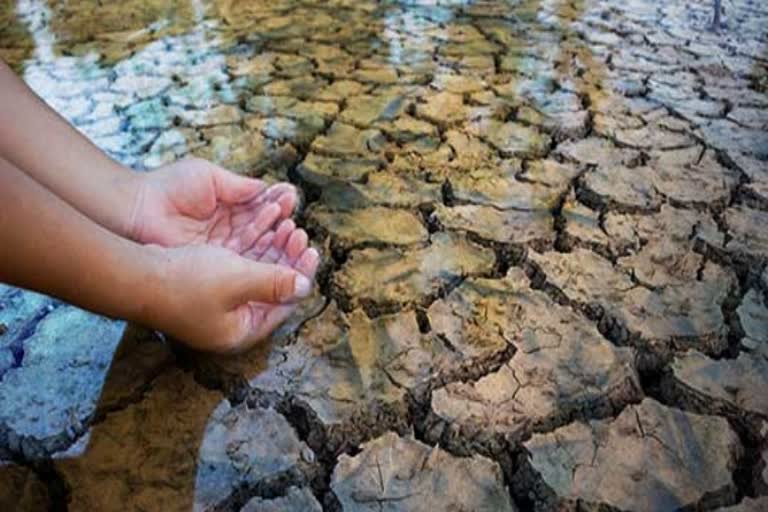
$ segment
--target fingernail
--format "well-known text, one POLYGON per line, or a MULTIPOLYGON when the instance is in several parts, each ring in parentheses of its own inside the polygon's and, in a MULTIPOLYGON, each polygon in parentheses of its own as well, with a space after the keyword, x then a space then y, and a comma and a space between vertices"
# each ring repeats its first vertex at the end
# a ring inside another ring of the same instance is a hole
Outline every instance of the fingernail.
POLYGON ((310 280, 302 275, 296 275, 294 282, 294 296, 297 298, 304 298, 310 295, 312 288, 312 284, 310 280))

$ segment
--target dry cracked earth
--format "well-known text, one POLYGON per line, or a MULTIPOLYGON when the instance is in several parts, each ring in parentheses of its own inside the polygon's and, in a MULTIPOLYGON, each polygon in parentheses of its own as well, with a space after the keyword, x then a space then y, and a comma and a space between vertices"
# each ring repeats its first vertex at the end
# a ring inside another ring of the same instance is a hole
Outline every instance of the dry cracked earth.
POLYGON ((768 511, 768 5, 758 0, 725 1, 728 27, 714 33, 710 1, 584 0, 442 2, 155 0, 117 2, 1 0, 0 53, 46 101, 113 157, 141 171, 187 156, 205 157, 241 173, 296 183, 304 196, 299 218, 325 256, 316 293, 269 343, 237 359, 191 353, 162 335, 87 313, 46 297, 3 286, 0 290, 0 486, 1 510, 400 511, 768 511))

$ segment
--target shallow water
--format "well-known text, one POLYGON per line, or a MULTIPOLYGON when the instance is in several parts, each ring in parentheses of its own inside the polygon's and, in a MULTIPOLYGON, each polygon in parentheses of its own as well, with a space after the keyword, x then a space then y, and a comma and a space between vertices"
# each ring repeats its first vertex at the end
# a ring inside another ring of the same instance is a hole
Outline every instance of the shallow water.
POLYGON ((203 157, 243 174, 297 183, 304 196, 299 218, 325 256, 317 291, 270 343, 236 359, 195 355, 139 329, 100 318, 44 297, 3 287, 0 294, 0 457, 28 460, 55 458, 53 474, 10 465, 0 469, 0 503, 33 509, 69 501, 70 510, 238 509, 254 496, 250 510, 339 510, 509 510, 533 506, 542 511, 579 502, 640 511, 734 503, 768 489, 764 453, 768 371, 768 7, 757 1, 726 2, 728 28, 714 33, 710 2, 594 1, 401 2, 89 1, 0 1, 0 53, 49 104, 114 158, 142 172, 189 155, 203 157), (724 419, 742 425, 738 436, 724 419))

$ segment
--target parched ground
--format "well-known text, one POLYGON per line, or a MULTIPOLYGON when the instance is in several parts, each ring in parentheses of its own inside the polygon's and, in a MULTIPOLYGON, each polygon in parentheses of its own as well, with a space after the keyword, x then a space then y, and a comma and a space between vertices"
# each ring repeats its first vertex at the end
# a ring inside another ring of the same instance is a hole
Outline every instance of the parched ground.
POLYGON ((97 317, 43 296, 0 287, 0 460, 0 510, 401 511, 567 511, 768 510, 768 7, 762 0, 725 1, 728 28, 713 33, 711 1, 602 0, 478 2, 277 1, 273 2, 152 0, 118 2, 0 0, 0 53, 43 98, 114 158, 142 170, 189 155, 205 157, 237 171, 298 184, 305 196, 299 218, 325 256, 317 291, 270 343, 236 359, 193 354, 158 334, 97 317))

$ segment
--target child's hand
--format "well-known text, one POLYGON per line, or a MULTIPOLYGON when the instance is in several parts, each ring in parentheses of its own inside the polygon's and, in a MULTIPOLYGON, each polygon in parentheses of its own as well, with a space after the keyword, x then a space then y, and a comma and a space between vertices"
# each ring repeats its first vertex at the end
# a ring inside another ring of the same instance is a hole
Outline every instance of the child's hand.
POLYGON ((308 293, 320 259, 316 251, 307 247, 307 235, 288 220, 297 202, 296 190, 288 183, 267 187, 264 182, 237 176, 211 163, 196 159, 179 162, 148 174, 136 174, 106 156, 43 103, 12 71, 0 61, 0 205, 0 245, 13 247, 13 251, 0 251, 0 279, 13 284, 48 293, 96 312, 145 323, 200 348, 223 351, 242 349, 268 335, 295 308, 293 301, 308 293), (45 133, 46 151, 40 151, 36 135, 45 133), (34 231, 18 219, 36 220, 34 231))
POLYGON ((221 352, 241 351, 265 338, 293 312, 301 295, 292 295, 292 278, 297 272, 309 281, 299 280, 300 288, 310 287, 319 263, 317 250, 308 247, 308 236, 289 219, 297 202, 297 192, 291 184, 283 183, 268 187, 262 181, 237 175, 204 160, 192 159, 175 163, 142 176, 132 217, 131 237, 141 243, 177 249, 152 248, 161 256, 167 300, 158 307, 156 320, 149 320, 153 325, 167 320, 166 332, 196 348, 221 352), (285 293, 292 297, 286 304, 285 293))
POLYGON ((143 175, 139 181, 139 188, 130 221, 129 236, 140 243, 152 243, 167 247, 205 244, 229 248, 238 253, 247 252, 259 238, 281 220, 290 216, 297 202, 296 192, 292 184, 282 183, 269 187, 262 181, 237 175, 201 159, 190 159, 177 162, 143 175))
MULTIPOLYGON (((243 350, 268 336, 295 308, 295 302, 309 294, 319 259, 316 250, 306 247, 306 234, 291 237, 300 241, 287 244, 276 264, 259 262, 239 255, 227 249, 205 245, 176 248, 164 248, 152 245, 145 247, 160 272, 154 296, 145 311, 147 323, 155 326, 195 348, 218 352, 234 352, 243 350)), ((274 239, 274 232, 270 232, 256 245, 265 251, 275 251, 270 242, 274 239)))

